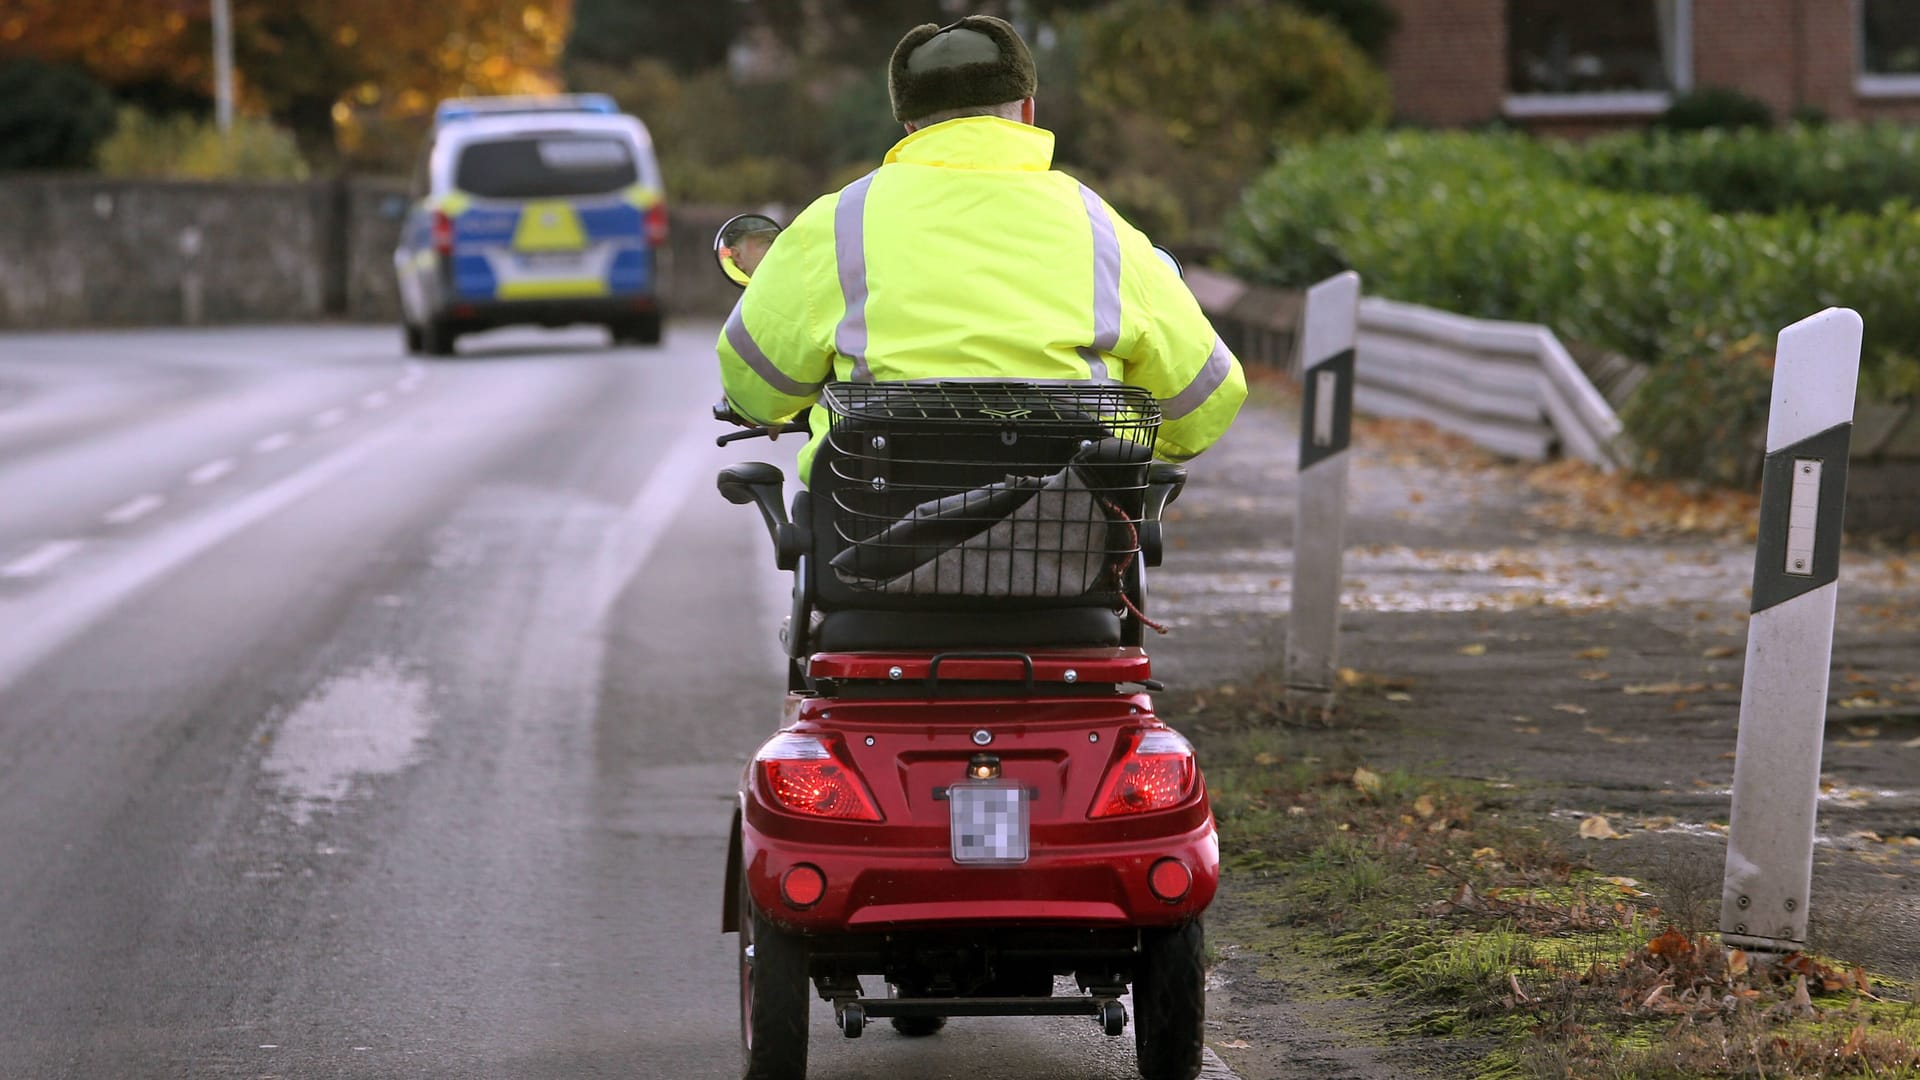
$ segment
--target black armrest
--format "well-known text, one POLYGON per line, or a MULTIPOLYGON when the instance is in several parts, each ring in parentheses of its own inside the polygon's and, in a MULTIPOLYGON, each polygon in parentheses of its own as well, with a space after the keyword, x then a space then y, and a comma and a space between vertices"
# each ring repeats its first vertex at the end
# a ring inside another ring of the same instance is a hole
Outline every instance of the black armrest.
POLYGON ((1141 555, 1146 565, 1156 567, 1161 564, 1163 553, 1162 520, 1165 508, 1177 499, 1187 479, 1187 471, 1185 466, 1162 462, 1153 462, 1149 468, 1142 525, 1140 531, 1141 555))
POLYGON ((761 512, 775 550, 777 564, 781 570, 793 570, 798 556, 804 549, 804 539, 788 518, 783 502, 784 473, 775 465, 760 462, 734 464, 720 471, 717 480, 718 490, 728 502, 738 505, 755 504, 761 512))

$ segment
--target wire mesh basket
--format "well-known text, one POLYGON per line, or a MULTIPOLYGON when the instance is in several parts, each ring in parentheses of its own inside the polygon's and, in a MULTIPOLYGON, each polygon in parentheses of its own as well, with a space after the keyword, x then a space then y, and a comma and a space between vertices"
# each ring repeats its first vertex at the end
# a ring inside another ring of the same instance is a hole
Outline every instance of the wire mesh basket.
POLYGON ((1145 488, 1161 413, 1151 394, 1133 387, 1111 386, 941 382, 908 384, 832 384, 819 400, 832 419, 814 479, 829 507, 840 548, 828 565, 841 583, 859 592, 923 596, 1116 600, 1126 563, 1137 554, 1145 488))

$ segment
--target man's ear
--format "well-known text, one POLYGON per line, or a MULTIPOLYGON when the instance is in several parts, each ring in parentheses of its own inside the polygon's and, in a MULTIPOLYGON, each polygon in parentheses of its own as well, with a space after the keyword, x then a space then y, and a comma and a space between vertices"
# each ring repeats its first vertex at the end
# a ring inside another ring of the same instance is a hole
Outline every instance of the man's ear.
POLYGON ((1030 96, 1022 102, 1021 110, 1022 122, 1030 126, 1035 126, 1036 120, 1036 109, 1035 98, 1030 96))
POLYGON ((917 125, 912 122, 905 122, 903 125, 907 134, 911 134, 917 131, 917 125))

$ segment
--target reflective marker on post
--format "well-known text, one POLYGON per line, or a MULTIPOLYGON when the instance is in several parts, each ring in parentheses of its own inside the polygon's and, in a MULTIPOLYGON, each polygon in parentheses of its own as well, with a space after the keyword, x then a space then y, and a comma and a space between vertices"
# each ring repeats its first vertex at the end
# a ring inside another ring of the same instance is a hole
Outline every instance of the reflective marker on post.
POLYGON ((1333 707, 1348 480, 1347 450, 1350 442, 1360 277, 1349 270, 1321 282, 1308 290, 1302 322, 1303 393, 1299 463, 1299 493, 1295 519, 1293 578, 1287 642, 1287 701, 1290 709, 1323 712, 1333 707))
POLYGON ((1742 691, 1721 923, 1722 939, 1730 946, 1773 952, 1793 951, 1805 945, 1822 748, 1832 649, 1848 456, 1862 337, 1862 319, 1852 310, 1832 308, 1789 327, 1780 333, 1773 382, 1745 673, 1742 691))

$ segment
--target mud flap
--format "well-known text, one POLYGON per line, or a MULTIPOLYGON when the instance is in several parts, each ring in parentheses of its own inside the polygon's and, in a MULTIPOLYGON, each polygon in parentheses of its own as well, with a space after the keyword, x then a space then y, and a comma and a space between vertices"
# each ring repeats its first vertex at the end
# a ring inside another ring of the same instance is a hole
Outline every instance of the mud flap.
POLYGON ((742 811, 737 805, 733 812, 729 833, 723 897, 722 920, 722 933, 739 932, 741 913, 739 909, 740 883, 743 871, 742 864, 742 811))

